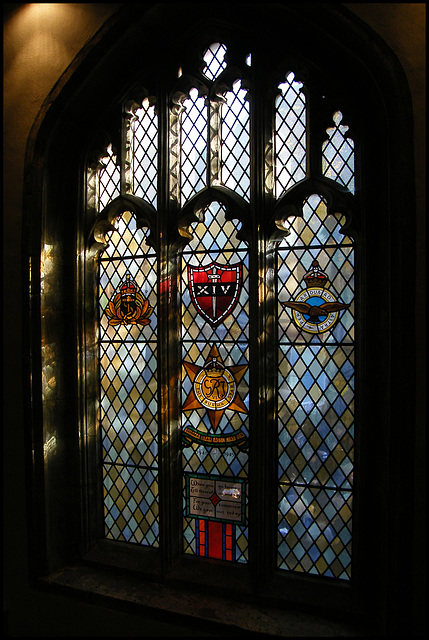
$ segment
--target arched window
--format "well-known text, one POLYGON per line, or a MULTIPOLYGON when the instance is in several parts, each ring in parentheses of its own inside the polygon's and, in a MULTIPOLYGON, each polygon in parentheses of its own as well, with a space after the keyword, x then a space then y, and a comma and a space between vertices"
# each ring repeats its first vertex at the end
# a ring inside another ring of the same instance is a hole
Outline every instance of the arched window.
MULTIPOLYGON (((157 480, 161 417, 165 414, 167 431, 174 429, 181 441, 181 475, 174 480, 183 485, 182 553, 246 564, 252 559, 249 541, 258 525, 249 515, 253 483, 248 471, 254 432, 265 430, 259 417, 258 384, 278 401, 270 419, 277 423, 279 498, 277 522, 271 521, 272 535, 277 528, 277 568, 350 581, 352 570, 354 443, 354 242, 343 229, 352 220, 355 173, 353 140, 346 138, 339 111, 331 114, 336 127, 326 118, 316 138, 308 135, 308 121, 313 119, 314 94, 287 69, 286 81, 277 86, 272 75, 264 112, 255 110, 262 67, 252 73, 252 51, 232 61, 227 44, 216 42, 199 52, 201 67, 178 68, 178 81, 169 87, 170 103, 146 97, 139 108, 136 94, 126 99, 121 123, 123 157, 114 154, 110 143, 95 172, 88 171, 88 209, 95 207, 90 196, 98 193, 98 212, 94 229, 97 244, 104 229, 107 246, 99 254, 99 320, 100 396, 105 538, 152 547, 159 547, 159 504, 164 499, 157 480), (124 211, 123 198, 133 198, 135 208, 156 206, 161 185, 158 173, 159 141, 168 138, 170 205, 176 216, 175 231, 181 238, 155 236, 167 212, 153 208, 150 222, 152 242, 148 245, 133 213, 124 211), (250 299, 260 308, 267 292, 268 271, 257 251, 276 253, 271 292, 278 299, 274 311, 278 327, 263 347, 249 338, 267 324, 267 308, 259 315, 251 308, 250 299), (274 151, 261 168, 251 148, 259 143, 257 132, 270 122, 274 151), (163 302, 168 314, 158 314, 164 294, 159 256, 164 252, 171 267, 167 288, 177 282, 177 305, 171 298, 163 302), (278 369, 278 378, 251 375, 252 365, 270 353, 278 369), (182 373, 177 375, 176 362, 157 358, 159 335, 168 335, 169 348, 178 354, 182 373), (301 186, 295 217, 282 213, 295 185, 301 186), (167 381, 176 380, 169 392, 160 394, 161 369, 167 381), (159 130, 157 110, 169 108, 164 131, 159 130), (265 168, 265 181, 255 184, 250 177, 265 168), (175 389, 177 413, 167 410, 175 389), (338 210, 331 209, 340 192, 343 198, 338 210), (313 192, 317 179, 326 197, 313 192), (318 156, 318 163, 310 167, 307 158, 318 156), (272 198, 257 209, 265 193, 272 198), (330 138, 319 147, 318 142, 327 132, 330 138), (272 220, 269 234, 262 224, 272 220), (168 325, 171 314, 177 332, 168 325)), ((263 467, 254 451, 255 466, 263 467)))
MULTIPOLYGON (((102 97, 99 117, 89 114, 81 91, 61 116, 79 124, 81 149, 67 158, 71 170, 60 181, 50 180, 46 206, 51 212, 67 186, 77 242, 68 244, 70 217, 64 216, 42 228, 41 365, 44 377, 43 418, 44 468, 52 496, 61 490, 62 524, 49 517, 56 499, 45 502, 46 537, 58 551, 46 557, 50 570, 76 558, 137 571, 164 580, 225 589, 230 592, 307 604, 355 615, 369 569, 377 563, 371 541, 383 536, 377 517, 388 464, 384 448, 376 457, 372 444, 376 425, 383 424, 387 390, 374 391, 390 352, 370 309, 385 295, 374 286, 373 276, 393 267, 379 241, 387 229, 375 215, 390 184, 380 161, 377 182, 373 180, 374 162, 386 154, 386 131, 373 128, 373 113, 381 114, 383 102, 372 83, 372 77, 342 44, 328 40, 330 8, 319 26, 299 11, 286 9, 290 26, 284 39, 258 38, 235 17, 222 26, 206 15, 202 29, 192 20, 172 35, 164 52, 148 64, 136 36, 147 15, 129 33, 127 56, 104 42, 101 77, 91 73, 85 81, 90 96, 102 97), (49 318, 55 299, 66 314, 60 332, 49 318), (73 281, 75 296, 61 298, 73 281), (66 483, 64 469, 70 469, 75 483, 66 483), (364 99, 372 91, 371 115, 364 99), (53 451, 63 465, 52 464, 53 451)), ((57 174, 54 154, 62 155, 60 141, 73 133, 63 129, 52 148, 50 170, 57 174)), ((367 597, 381 592, 378 581, 367 597)))

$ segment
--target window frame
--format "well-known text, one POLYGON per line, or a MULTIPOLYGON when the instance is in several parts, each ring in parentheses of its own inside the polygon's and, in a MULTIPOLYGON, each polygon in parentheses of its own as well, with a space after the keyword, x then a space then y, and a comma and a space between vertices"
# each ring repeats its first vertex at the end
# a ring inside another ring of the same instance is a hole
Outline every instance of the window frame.
MULTIPOLYGON (((31 503, 32 575, 38 577, 75 562, 87 561, 161 575, 171 583, 186 580, 182 562, 171 563, 178 554, 178 540, 173 540, 162 559, 148 560, 148 549, 115 549, 105 540, 88 554, 88 542, 101 533, 87 513, 93 509, 98 484, 96 460, 99 452, 94 430, 94 361, 83 339, 83 325, 91 327, 92 313, 85 306, 83 318, 80 304, 84 290, 93 290, 95 280, 75 257, 83 255, 91 225, 82 216, 83 187, 81 177, 87 160, 83 151, 91 142, 93 122, 101 120, 108 131, 114 124, 125 88, 123 84, 112 100, 111 88, 115 83, 94 77, 94 58, 103 52, 103 64, 113 63, 114 74, 120 77, 119 43, 112 47, 102 38, 64 83, 52 109, 47 108, 39 128, 33 132, 34 147, 30 145, 27 157, 27 190, 24 203, 27 225, 26 271, 31 257, 31 271, 27 284, 31 297, 27 308, 31 329, 26 339, 32 354, 26 386, 33 402, 27 408, 31 426, 28 436, 33 455, 31 478, 31 503), (40 258, 43 245, 55 247, 55 282, 57 287, 50 302, 62 311, 63 327, 44 327, 40 314, 40 258), (62 348, 58 370, 57 402, 50 414, 42 405, 40 338, 44 331, 62 348), (44 452, 42 423, 45 419, 58 421, 55 457, 44 452), (85 77, 90 96, 103 95, 103 112, 87 114, 86 101, 75 97, 85 77), (70 147, 74 135, 89 142, 64 160, 63 147, 70 147), (79 400, 66 415, 66 404, 73 396, 79 400), (63 201, 65 214, 58 218, 53 213, 63 201), (87 375, 88 387, 81 384, 84 369, 93 374, 87 375), (64 203, 63 192, 70 193, 70 202, 64 203), (77 246, 69 242, 70 236, 77 237, 77 246), (71 169, 63 175, 58 166, 71 169), (79 365, 76 372, 76 351, 79 365)), ((363 597, 369 567, 379 556, 371 547, 371 536, 363 524, 369 513, 375 520, 381 507, 382 521, 376 535, 384 541, 384 528, 399 517, 392 511, 396 492, 405 493, 394 478, 394 460, 398 460, 401 447, 392 441, 395 432, 385 418, 385 406, 395 426, 398 422, 392 397, 402 388, 391 374, 369 416, 366 400, 373 398, 370 385, 383 373, 392 353, 399 354, 412 365, 412 356, 391 340, 391 335, 401 331, 394 313, 397 304, 394 299, 379 318, 374 335, 364 331, 374 323, 370 309, 387 299, 377 283, 371 282, 370 275, 380 273, 380 267, 386 264, 391 277, 399 275, 408 261, 406 240, 401 246, 390 234, 390 219, 399 219, 400 205, 414 200, 408 172, 402 179, 403 194, 396 200, 401 188, 390 180, 388 168, 399 163, 387 142, 395 138, 404 156, 411 157, 409 124, 398 137, 398 127, 410 113, 410 107, 397 115, 388 103, 394 86, 400 88, 401 99, 406 103, 405 80, 391 73, 379 90, 368 70, 374 52, 365 50, 360 62, 354 62, 356 77, 372 89, 379 118, 387 108, 390 118, 379 122, 375 141, 366 136, 359 152, 363 157, 363 184, 357 187, 363 195, 357 218, 356 237, 366 241, 355 245, 364 275, 357 274, 358 317, 363 327, 359 348, 362 364, 359 374, 363 397, 358 408, 361 424, 380 425, 380 436, 386 443, 376 454, 372 449, 369 425, 359 434, 357 450, 365 453, 356 461, 362 470, 356 508, 360 531, 354 545, 361 567, 353 585, 335 585, 322 579, 299 575, 272 575, 258 557, 252 567, 223 567, 211 562, 215 576, 210 586, 221 587, 227 580, 242 592, 277 601, 280 585, 288 602, 307 605, 317 594, 319 606, 333 612, 344 606, 350 615, 358 609, 358 599, 363 597), (372 378, 363 377, 374 350, 382 356, 372 378), (388 210, 379 221, 374 214, 388 202, 388 210), (369 219, 375 227, 375 233, 369 233, 369 219), (248 574, 243 582, 237 574, 248 574), (375 498, 370 496, 375 482, 375 498), (386 232, 390 242, 383 242, 386 232)), ((315 12, 323 21, 322 31, 329 47, 346 49, 348 63, 354 57, 333 35, 340 25, 356 43, 363 28, 350 20, 347 13, 324 7, 315 12)), ((161 466, 161 484, 169 488, 163 534, 175 525, 181 531, 181 488, 172 487, 170 477, 180 469, 178 463, 161 466)), ((255 435, 255 448, 262 447, 264 462, 251 471, 264 492, 270 492, 273 474, 267 471, 275 458, 260 433, 255 435)), ((372 588, 367 591, 367 600, 389 591, 388 553, 386 549, 372 588)), ((319 33, 315 17, 294 8, 285 12, 308 28, 308 39, 319 33)), ((198 567, 198 558, 185 559, 193 582, 208 583, 203 566, 198 567)), ((121 35, 130 18, 128 9, 117 14, 109 31, 121 35)), ((160 182, 165 185, 168 171, 167 140, 161 140, 160 182)), ((168 213, 158 233, 167 233, 167 218, 175 218, 168 206, 168 193, 159 196, 168 213)), ((265 547, 270 534, 266 525, 251 543, 265 547)), ((194 37, 187 56, 204 48, 198 45, 197 27, 187 29, 194 37)), ((210 19, 211 41, 222 40, 222 28, 210 19)), ((263 247, 259 250, 268 269, 272 264, 272 254, 263 247)), ((261 133, 253 153, 261 159, 264 152, 261 133)), ((179 365, 179 356, 164 350, 172 368, 179 365)), ((303 44, 294 37, 291 46, 304 59, 303 44)), ((127 78, 132 78, 138 66, 122 54, 128 61, 127 78)), ((363 120, 367 126, 375 121, 363 104, 363 120)), ((411 276, 406 286, 400 282, 399 289, 414 292, 411 276)), ((379 60, 374 72, 381 76, 385 61, 379 60)), ((262 304, 259 319, 260 327, 268 309, 262 304)), ((337 73, 340 80, 347 67, 343 60, 337 73)), ((259 183, 262 177, 255 168, 251 179, 259 183)), ((167 121, 166 109, 159 112, 160 121, 167 121)), ((178 332, 174 320, 166 333, 178 332)), ((167 437, 167 448, 178 445, 167 437)), ((147 20, 157 22, 160 18, 151 14, 147 20)), ((413 388, 411 374, 405 388, 413 388)), ((399 531, 396 527, 394 542, 399 542, 399 531)), ((266 421, 272 433, 274 421, 266 421)), ((264 415, 273 409, 263 406, 264 415)), ((311 154, 310 165, 318 160, 311 154)), ((130 31, 135 39, 137 26, 130 31)), ((254 107, 264 111, 263 103, 254 107)), ((335 104, 332 113, 343 105, 335 104)), ((391 539, 387 548, 395 548, 391 539)), ((318 130, 313 119, 312 131, 318 130)), ((298 198, 299 187, 292 194, 298 198)), ((158 258, 166 264, 167 256, 158 258)), ((358 126, 348 119, 347 125, 358 126)))

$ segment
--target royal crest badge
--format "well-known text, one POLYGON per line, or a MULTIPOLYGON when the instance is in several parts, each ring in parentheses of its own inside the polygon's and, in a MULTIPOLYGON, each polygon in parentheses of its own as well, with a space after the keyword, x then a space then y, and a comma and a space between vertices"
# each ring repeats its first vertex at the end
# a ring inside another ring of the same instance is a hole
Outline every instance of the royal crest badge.
POLYGON ((200 315, 213 327, 219 326, 233 310, 238 301, 242 285, 242 275, 243 271, 241 263, 228 266, 213 262, 206 266, 194 267, 188 265, 188 281, 191 298, 200 315))
MULTIPOLYGON (((215 432, 226 409, 243 413, 248 413, 248 409, 238 394, 238 386, 249 365, 238 365, 227 368, 223 363, 216 345, 213 345, 203 367, 184 361, 184 367, 192 383, 192 388, 182 408, 184 412, 202 408, 207 410, 211 426, 215 432)), ((208 434, 192 427, 186 426, 183 433, 185 441, 215 446, 230 446, 234 445, 245 446, 247 438, 241 430, 226 434, 208 434)))
POLYGON ((131 325, 139 325, 143 326, 149 324, 149 318, 153 311, 153 308, 149 306, 148 300, 144 298, 138 289, 136 284, 129 274, 127 274, 121 285, 119 291, 110 302, 105 312, 109 319, 108 323, 112 326, 133 324, 131 325))
POLYGON ((334 295, 326 288, 328 277, 321 269, 317 260, 314 260, 309 271, 305 275, 303 279, 306 287, 297 297, 294 301, 284 302, 285 306, 291 309, 294 322, 301 330, 314 334, 327 332, 334 327, 338 320, 340 311, 348 308, 349 304, 338 302, 334 295))

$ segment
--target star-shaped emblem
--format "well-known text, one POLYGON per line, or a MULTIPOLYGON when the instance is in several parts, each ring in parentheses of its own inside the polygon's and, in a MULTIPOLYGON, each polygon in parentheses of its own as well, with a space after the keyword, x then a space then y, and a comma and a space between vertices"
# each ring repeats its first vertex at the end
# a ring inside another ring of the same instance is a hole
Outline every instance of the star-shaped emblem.
POLYGON ((221 359, 217 346, 213 345, 203 367, 184 361, 184 366, 193 386, 191 391, 182 408, 185 411, 202 408, 206 408, 212 428, 216 429, 226 408, 246 414, 248 410, 237 392, 239 383, 243 377, 248 367, 247 365, 238 365, 226 368, 221 359))

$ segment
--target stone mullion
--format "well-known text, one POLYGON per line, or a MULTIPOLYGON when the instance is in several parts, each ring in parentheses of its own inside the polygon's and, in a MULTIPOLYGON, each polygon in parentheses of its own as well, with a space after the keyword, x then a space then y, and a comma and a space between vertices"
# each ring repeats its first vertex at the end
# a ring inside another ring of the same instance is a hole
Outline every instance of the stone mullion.
POLYGON ((208 145, 207 172, 207 186, 214 186, 222 184, 221 183, 221 111, 222 103, 211 101, 208 108, 209 110, 208 145))
POLYGON ((181 196, 180 191, 180 174, 181 170, 180 151, 180 127, 184 96, 182 94, 170 104, 166 87, 163 82, 158 111, 159 132, 158 233, 160 252, 159 284, 160 316, 158 344, 160 357, 159 403, 160 409, 160 492, 162 502, 160 524, 160 533, 163 571, 168 573, 181 551, 182 515, 180 405, 180 311, 179 288, 180 275, 179 271, 180 257, 177 250, 176 239, 181 196))
MULTIPOLYGON (((264 190, 265 194, 274 199, 274 152, 273 135, 271 135, 267 141, 265 148, 264 161, 264 190)), ((274 135, 274 127, 272 133, 274 135)))
POLYGON ((253 277, 251 307, 257 309, 253 322, 253 362, 257 363, 253 368, 253 429, 250 438, 250 463, 253 503, 250 508, 250 519, 253 526, 249 541, 252 564, 254 568, 253 579, 256 590, 265 582, 273 564, 273 524, 275 528, 275 505, 273 475, 276 441, 275 406, 275 381, 275 287, 271 220, 274 201, 274 151, 273 146, 274 124, 274 97, 265 71, 266 67, 264 53, 252 56, 251 129, 252 165, 251 174, 251 203, 253 231, 253 277), (261 548, 265 550, 264 554, 258 553, 261 548), (271 94, 272 100, 267 99, 271 94))
POLYGON ((323 93, 315 77, 305 86, 306 104, 306 120, 307 142, 307 177, 313 178, 318 178, 322 176, 322 145, 327 136, 326 131, 327 121, 326 116, 328 107, 323 97, 323 93))
POLYGON ((181 140, 180 135, 180 130, 181 114, 183 110, 183 106, 179 103, 174 103, 169 113, 168 129, 169 151, 168 165, 169 169, 169 200, 180 204, 180 175, 181 167, 180 144, 181 140))
POLYGON ((96 212, 98 212, 98 180, 99 164, 95 165, 91 165, 87 170, 86 193, 86 209, 88 217, 91 215, 95 217, 96 212))
POLYGON ((124 115, 122 121, 122 156, 123 160, 121 164, 121 195, 130 194, 134 194, 134 175, 133 166, 134 144, 134 129, 133 125, 136 119, 137 119, 131 110, 125 109, 124 115))

